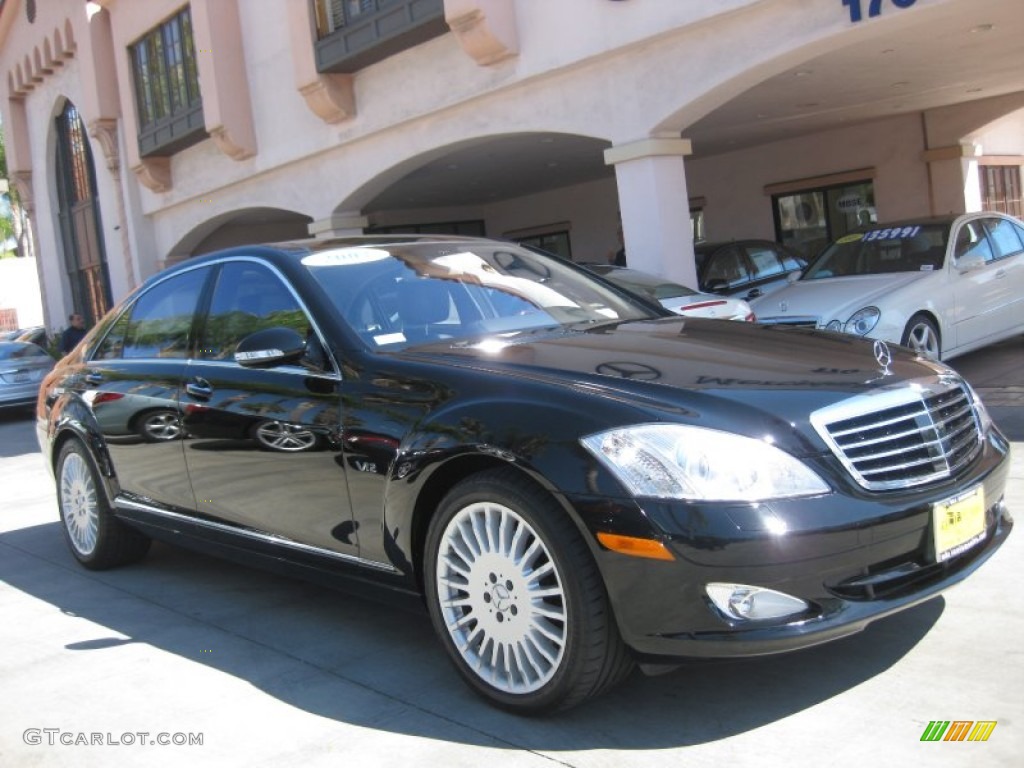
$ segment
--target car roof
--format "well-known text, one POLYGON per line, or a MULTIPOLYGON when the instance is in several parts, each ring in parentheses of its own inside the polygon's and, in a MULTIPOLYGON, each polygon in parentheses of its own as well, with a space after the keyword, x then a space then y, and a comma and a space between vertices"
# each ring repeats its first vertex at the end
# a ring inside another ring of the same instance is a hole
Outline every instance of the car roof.
POLYGON ((346 247, 400 245, 420 243, 447 244, 482 244, 511 246, 515 244, 490 238, 454 235, 410 234, 400 234, 361 235, 323 239, 312 238, 268 243, 258 243, 229 247, 182 260, 147 278, 144 285, 161 280, 171 273, 228 258, 242 256, 262 256, 272 262, 290 264, 307 255, 346 247))

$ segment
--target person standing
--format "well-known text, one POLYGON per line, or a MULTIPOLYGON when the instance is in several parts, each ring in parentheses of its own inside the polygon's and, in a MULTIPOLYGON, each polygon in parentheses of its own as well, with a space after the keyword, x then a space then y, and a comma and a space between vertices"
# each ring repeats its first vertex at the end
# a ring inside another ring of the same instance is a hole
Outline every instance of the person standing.
POLYGON ((69 317, 69 325, 63 332, 61 337, 60 350, 63 356, 69 354, 78 344, 86 334, 83 315, 76 313, 72 313, 69 317))

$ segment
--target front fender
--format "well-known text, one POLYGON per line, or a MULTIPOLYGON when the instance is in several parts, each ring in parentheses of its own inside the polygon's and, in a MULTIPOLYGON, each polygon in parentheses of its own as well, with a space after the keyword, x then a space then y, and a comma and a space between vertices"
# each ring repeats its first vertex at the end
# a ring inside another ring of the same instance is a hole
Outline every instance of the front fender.
POLYGON ((403 571, 416 571, 427 526, 447 491, 469 475, 499 466, 514 466, 550 492, 582 531, 590 527, 567 500, 572 497, 621 498, 626 494, 607 469, 580 445, 578 437, 606 427, 609 417, 581 409, 578 404, 500 399, 483 399, 432 412, 403 440, 387 481, 384 508, 384 526, 392 546, 391 559, 403 571), (531 425, 543 425, 543 429, 531 429, 531 425))
POLYGON ((57 398, 51 406, 44 449, 51 472, 56 470, 56 461, 62 446, 68 439, 77 439, 86 445, 94 459, 98 469, 105 482, 108 499, 112 499, 117 492, 116 475, 106 441, 91 409, 76 392, 66 392, 57 398))

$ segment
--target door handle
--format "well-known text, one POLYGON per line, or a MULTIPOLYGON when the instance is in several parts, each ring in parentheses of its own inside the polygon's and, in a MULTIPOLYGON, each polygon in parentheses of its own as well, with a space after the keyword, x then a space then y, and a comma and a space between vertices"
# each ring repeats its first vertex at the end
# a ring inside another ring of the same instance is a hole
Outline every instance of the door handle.
POLYGON ((84 377, 86 384, 93 386, 98 386, 103 383, 104 379, 103 375, 95 372, 88 372, 84 377))
POLYGON ((763 295, 763 291, 759 288, 754 288, 747 294, 746 298, 747 300, 757 298, 763 295))
POLYGON ((185 384, 185 392, 190 396, 202 399, 207 399, 211 397, 213 393, 213 388, 205 379, 196 379, 185 384))
POLYGON ((1001 279, 1006 277, 1006 273, 1005 269, 1000 268, 995 274, 995 279, 1001 279))

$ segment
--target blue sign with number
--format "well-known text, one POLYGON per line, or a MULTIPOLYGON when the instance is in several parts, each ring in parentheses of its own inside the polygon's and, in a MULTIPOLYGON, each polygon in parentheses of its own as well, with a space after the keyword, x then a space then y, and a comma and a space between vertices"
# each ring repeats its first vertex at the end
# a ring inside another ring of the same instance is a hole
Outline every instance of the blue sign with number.
MULTIPOLYGON (((841 0, 842 4, 848 8, 850 15, 851 24, 861 21, 864 17, 864 10, 866 5, 868 18, 876 17, 881 15, 884 0, 841 0)), ((915 4, 916 0, 886 0, 891 4, 902 9, 908 8, 915 4)))

